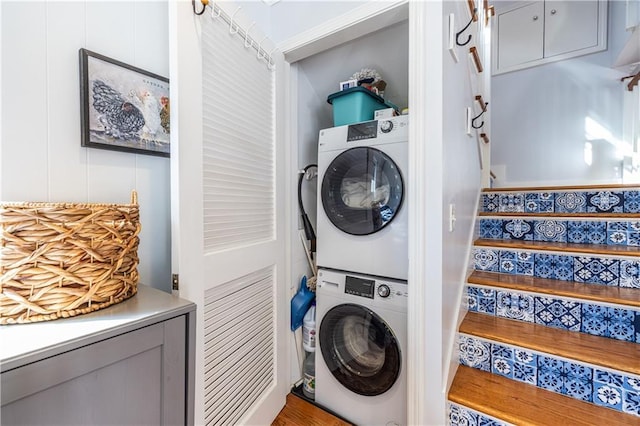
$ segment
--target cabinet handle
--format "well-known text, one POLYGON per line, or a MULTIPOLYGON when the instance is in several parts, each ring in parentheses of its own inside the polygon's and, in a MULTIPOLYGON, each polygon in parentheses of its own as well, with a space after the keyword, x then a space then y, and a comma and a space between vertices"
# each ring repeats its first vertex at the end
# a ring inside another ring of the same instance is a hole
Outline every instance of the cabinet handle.
POLYGON ((555 15, 557 13, 556 9, 553 9, 550 11, 551 15, 555 15))
POLYGON ((536 15, 533 16, 533 21, 536 21, 540 18, 536 15))

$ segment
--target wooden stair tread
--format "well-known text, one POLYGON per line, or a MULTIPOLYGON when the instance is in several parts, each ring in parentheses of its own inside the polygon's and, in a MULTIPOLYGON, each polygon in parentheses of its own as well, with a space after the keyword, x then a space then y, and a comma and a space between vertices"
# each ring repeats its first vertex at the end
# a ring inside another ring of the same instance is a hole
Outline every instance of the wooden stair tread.
POLYGON ((519 382, 497 375, 460 365, 452 383, 448 396, 450 401, 514 424, 519 425, 555 426, 562 425, 638 425, 640 421, 638 417, 578 400, 533 386, 519 382))
POLYGON ((478 216, 483 217, 487 217, 491 216, 498 217, 529 217, 533 219, 537 217, 546 218, 552 217, 563 218, 570 218, 574 219, 585 218, 619 219, 633 219, 640 218, 640 213, 594 213, 588 212, 576 213, 554 212, 478 212, 478 216))
POLYGON ((515 187, 493 188, 483 188, 482 192, 486 193, 497 192, 526 192, 549 191, 578 191, 601 190, 631 190, 640 188, 640 184, 601 184, 597 185, 586 185, 564 186, 550 186, 528 187, 515 187))
POLYGON ((640 344, 559 329, 521 321, 507 319, 468 311, 459 328, 460 333, 466 334, 557 356, 637 375, 640 375, 640 344))
POLYGON ((513 240, 497 239, 478 239, 474 242, 474 246, 481 247, 510 248, 526 250, 562 252, 570 252, 584 254, 597 254, 615 256, 625 256, 640 257, 640 247, 632 246, 593 244, 565 243, 536 241, 513 240))
POLYGON ((531 292, 553 296, 559 296, 597 302, 602 302, 634 307, 640 307, 640 289, 594 284, 587 284, 570 281, 565 281, 528 276, 482 271, 474 271, 468 278, 469 284, 474 284, 514 290, 531 292))

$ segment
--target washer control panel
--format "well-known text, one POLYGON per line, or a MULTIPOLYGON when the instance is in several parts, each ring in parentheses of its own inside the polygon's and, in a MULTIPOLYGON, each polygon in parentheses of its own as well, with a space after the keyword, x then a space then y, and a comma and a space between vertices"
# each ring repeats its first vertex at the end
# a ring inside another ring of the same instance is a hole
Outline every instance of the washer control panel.
POLYGON ((406 282, 397 280, 353 274, 348 272, 341 272, 330 270, 320 270, 318 274, 317 295, 322 294, 331 294, 335 296, 343 294, 371 300, 374 303, 378 302, 388 306, 397 305, 401 306, 405 305, 408 295, 408 287, 406 282))

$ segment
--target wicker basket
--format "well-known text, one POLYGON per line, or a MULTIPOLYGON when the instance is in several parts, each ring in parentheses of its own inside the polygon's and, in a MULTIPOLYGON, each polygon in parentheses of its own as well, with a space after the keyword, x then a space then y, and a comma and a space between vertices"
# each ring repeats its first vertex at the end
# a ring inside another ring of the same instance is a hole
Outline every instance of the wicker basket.
POLYGON ((137 265, 139 261, 137 255, 140 227, 137 194, 133 190, 131 204, 19 203, 0 203, 0 224, 2 228, 0 252, 0 324, 26 323, 51 320, 91 312, 120 302, 136 294, 138 279, 137 265))

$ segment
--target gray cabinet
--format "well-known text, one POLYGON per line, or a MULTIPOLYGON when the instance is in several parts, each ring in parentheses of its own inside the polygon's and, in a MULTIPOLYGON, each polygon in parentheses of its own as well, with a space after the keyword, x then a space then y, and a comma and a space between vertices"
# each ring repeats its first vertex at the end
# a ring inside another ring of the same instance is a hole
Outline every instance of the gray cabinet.
POLYGON ((493 75, 591 53, 606 49, 607 8, 607 0, 573 1, 557 1, 510 2, 497 12, 493 51, 495 55, 493 59, 493 75))
POLYGON ((134 298, 101 311, 78 317, 37 324, 3 326, 0 330, 0 396, 2 425, 174 425, 193 424, 193 372, 195 327, 195 305, 152 288, 140 286, 139 292, 134 298))

